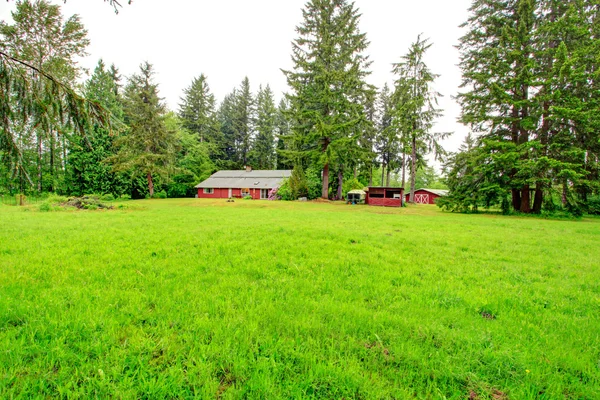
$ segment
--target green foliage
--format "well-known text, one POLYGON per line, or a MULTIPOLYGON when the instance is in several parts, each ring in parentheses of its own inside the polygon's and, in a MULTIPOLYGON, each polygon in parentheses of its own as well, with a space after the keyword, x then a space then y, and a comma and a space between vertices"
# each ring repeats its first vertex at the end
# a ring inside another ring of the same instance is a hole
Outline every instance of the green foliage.
POLYGON ((277 195, 279 196, 281 200, 286 201, 292 201, 297 199, 297 197, 294 197, 291 187, 289 179, 285 179, 282 183, 280 187, 278 189, 277 195))
POLYGON ((162 191, 156 192, 153 197, 159 199, 166 199, 167 197, 167 192, 163 190, 162 191))
MULTIPOLYGON (((598 31, 598 9, 587 1, 514 1, 474 1, 469 20, 464 25, 467 31, 460 44, 464 92, 458 96, 463 108, 462 121, 470 126, 478 136, 476 144, 482 148, 482 153, 478 156, 481 167, 472 169, 476 175, 466 180, 478 182, 478 186, 486 190, 489 186, 481 183, 483 177, 503 199, 510 197, 510 208, 521 213, 540 213, 548 203, 545 198, 552 195, 555 186, 563 186, 565 208, 576 214, 581 212, 579 204, 597 190, 598 174, 600 118, 598 114, 600 81, 596 78, 600 60, 588 55, 596 54, 600 46, 598 31)), ((459 197, 454 200, 471 202, 471 197, 459 197)), ((486 193, 472 193, 479 197, 487 197, 486 193)), ((457 208, 470 208, 468 204, 462 203, 457 208)))
POLYGON ((291 195, 294 200, 299 198, 308 196, 308 183, 301 164, 297 164, 292 171, 292 174, 289 180, 291 195))
POLYGON ((320 170, 311 167, 306 170, 306 181, 308 192, 307 196, 309 200, 313 200, 317 199, 321 196, 322 186, 321 174, 320 170))
POLYGON ((277 113, 277 109, 274 103, 273 94, 268 84, 264 89, 260 87, 257 97, 256 103, 256 136, 253 142, 250 158, 252 167, 258 169, 270 170, 276 167, 275 144, 275 128, 277 113))
POLYGON ((114 201, 115 199, 114 195, 110 194, 105 194, 100 197, 101 200, 104 201, 114 201))
POLYGON ((359 29, 360 14, 353 4, 345 0, 310 0, 303 11, 304 21, 296 29, 299 37, 292 43, 293 51, 293 70, 284 71, 291 92, 288 96, 292 118, 293 137, 290 144, 291 160, 306 160, 310 166, 323 168, 322 197, 327 199, 329 190, 329 171, 331 165, 336 164, 341 171, 359 151, 358 140, 365 124, 364 99, 371 88, 365 81, 370 63, 365 53, 368 43, 366 36, 359 29))
POLYGON ((343 196, 346 197, 349 191, 356 190, 361 190, 365 188, 365 185, 355 178, 351 178, 353 179, 348 179, 344 181, 343 188, 343 196))
POLYGON ((44 212, 48 212, 52 210, 52 206, 47 202, 43 202, 45 203, 41 203, 39 207, 39 211, 44 212))
POLYGON ((61 398, 65 392, 71 397, 126 398, 215 398, 218 392, 225 398, 304 399, 478 398, 547 399, 600 398, 598 359, 598 297, 600 248, 597 244, 600 222, 597 218, 579 221, 475 215, 449 215, 429 206, 384 210, 374 207, 351 207, 313 202, 235 202, 171 199, 136 202, 137 209, 106 212, 25 213, 16 207, 0 207, 0 273, 3 291, 0 300, 0 342, 7 351, 0 351, 0 376, 11 384, 0 385, 0 398, 61 398), (210 254, 209 260, 199 260, 199 254, 210 254), (266 223, 256 223, 258 217, 269 218, 266 223))
POLYGON ((589 198, 587 201, 587 212, 592 215, 600 215, 600 196, 596 196, 589 198))
POLYGON ((109 159, 113 164, 116 171, 129 171, 134 175, 147 177, 148 193, 151 198, 154 194, 154 180, 158 177, 165 179, 175 170, 175 157, 178 145, 176 132, 168 129, 165 123, 166 107, 158 96, 158 87, 153 80, 154 71, 151 64, 145 62, 140 67, 140 74, 135 74, 130 77, 125 90, 124 103, 125 121, 129 127, 129 131, 117 139, 116 144, 120 151, 109 159))

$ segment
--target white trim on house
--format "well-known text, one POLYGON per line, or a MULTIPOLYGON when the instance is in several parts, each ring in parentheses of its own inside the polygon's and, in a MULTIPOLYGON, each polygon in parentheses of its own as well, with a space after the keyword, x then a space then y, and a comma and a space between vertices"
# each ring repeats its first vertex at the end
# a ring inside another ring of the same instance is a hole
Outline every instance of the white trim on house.
POLYGON ((204 188, 203 191, 204 194, 212 194, 210 195, 214 194, 214 188, 204 188))

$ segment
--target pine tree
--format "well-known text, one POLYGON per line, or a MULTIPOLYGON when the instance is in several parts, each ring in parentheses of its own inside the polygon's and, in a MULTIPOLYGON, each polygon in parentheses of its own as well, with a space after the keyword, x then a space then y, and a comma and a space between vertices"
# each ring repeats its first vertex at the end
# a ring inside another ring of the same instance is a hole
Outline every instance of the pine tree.
POLYGON ((158 87, 153 80, 154 71, 151 64, 145 62, 140 67, 140 73, 131 76, 125 89, 124 104, 125 121, 129 128, 129 132, 118 139, 119 153, 111 159, 116 170, 131 171, 134 176, 139 175, 146 177, 150 197, 154 197, 154 180, 156 176, 167 177, 174 170, 175 154, 177 150, 177 138, 175 132, 168 130, 165 124, 166 108, 158 94, 158 87))
POLYGON ((286 144, 286 140, 291 142, 291 123, 289 117, 289 108, 285 98, 281 100, 277 109, 275 124, 275 129, 277 140, 276 148, 277 170, 284 170, 293 168, 293 163, 289 162, 288 154, 289 146, 286 144))
POLYGON ((239 169, 243 165, 239 162, 238 149, 238 139, 235 126, 236 117, 235 113, 236 107, 237 90, 233 90, 233 92, 225 96, 221 104, 217 113, 221 135, 223 142, 222 147, 223 155, 219 160, 215 160, 220 169, 239 169))
POLYGON ((598 108, 597 80, 598 60, 589 56, 599 49, 597 30, 597 8, 590 1, 524 0, 508 1, 491 0, 474 2, 470 10, 471 16, 465 26, 468 30, 460 45, 464 92, 459 97, 463 108, 462 121, 473 129, 486 152, 489 164, 497 167, 496 174, 505 178, 500 182, 503 190, 510 192, 512 209, 523 213, 540 212, 556 185, 562 185, 563 199, 572 209, 579 208, 573 194, 575 189, 584 202, 587 194, 595 191, 593 182, 597 174, 598 146, 598 116, 593 110, 598 108))
MULTIPOLYGON (((288 97, 294 119, 294 144, 299 158, 306 159, 323 168, 322 197, 328 199, 330 166, 334 162, 343 162, 344 155, 348 153, 348 145, 356 146, 358 141, 359 127, 365 119, 363 104, 364 93, 368 88, 365 81, 370 63, 367 56, 363 54, 368 45, 367 37, 359 31, 359 13, 354 4, 344 0, 310 0, 303 11, 304 22, 296 28, 299 36, 292 44, 293 50, 292 58, 294 65, 293 70, 284 72, 292 92, 288 97)), ((340 163, 337 169, 343 168, 340 163)))
POLYGON ((377 134, 375 146, 381 158, 382 168, 382 183, 385 187, 390 185, 390 178, 391 172, 397 169, 400 165, 401 160, 399 159, 401 151, 400 137, 397 128, 393 123, 395 105, 393 101, 392 94, 387 84, 385 84, 379 95, 377 107, 377 134))
MULTIPOLYGON (((128 186, 126 178, 123 174, 113 172, 105 160, 115 154, 113 145, 116 131, 112 131, 101 124, 95 123, 84 137, 74 136, 69 143, 68 162, 68 181, 71 194, 80 195, 88 193, 111 193, 115 195, 120 195, 126 193, 128 186)), ((87 98, 98 103, 112 114, 113 118, 120 122, 123 118, 123 106, 121 97, 118 91, 118 75, 114 66, 107 70, 104 62, 100 60, 91 77, 85 85, 85 94, 87 98)))
POLYGON ((65 161, 64 137, 59 137, 74 126, 82 133, 88 119, 88 111, 95 115, 94 105, 85 103, 70 87, 81 74, 75 58, 87 55, 85 50, 89 43, 87 32, 76 14, 64 21, 60 7, 45 0, 17 1, 16 11, 11 14, 15 24, 11 25, 0 21, 0 34, 4 37, 0 43, 0 73, 2 80, 0 95, 8 101, 0 109, 0 115, 3 127, 0 133, 0 144, 9 156, 9 162, 28 182, 33 183, 24 158, 25 148, 29 147, 31 137, 18 132, 22 127, 35 137, 37 185, 38 192, 47 189, 54 190, 58 184, 58 165, 64 173, 65 161), (48 171, 49 179, 44 180, 44 170, 48 171))
POLYGON ((246 77, 242 82, 239 90, 237 90, 234 103, 234 109, 233 128, 235 133, 236 145, 236 153, 238 165, 243 166, 249 165, 249 156, 254 134, 255 114, 255 100, 251 91, 249 79, 246 77))
POLYGON ((251 158, 253 168, 260 169, 273 169, 276 163, 275 150, 275 126, 277 114, 277 110, 274 103, 273 94, 268 84, 264 89, 260 87, 257 97, 256 104, 256 137, 253 142, 251 158))
POLYGON ((214 95, 210 91, 206 76, 202 73, 198 78, 194 78, 190 86, 184 90, 184 97, 181 98, 181 103, 179 106, 179 117, 181 118, 182 126, 189 131, 198 135, 200 142, 209 142, 213 143, 217 142, 218 123, 216 118, 215 101, 214 95))
POLYGON ((423 160, 424 154, 433 153, 437 157, 445 153, 439 142, 449 134, 431 132, 435 119, 443 114, 437 107, 437 100, 440 94, 434 91, 432 86, 438 75, 432 73, 424 61, 424 57, 427 51, 432 45, 426 40, 422 40, 420 35, 416 42, 412 44, 407 54, 402 57, 402 62, 394 65, 393 73, 398 76, 395 85, 394 99, 395 105, 395 123, 398 129, 407 140, 411 151, 411 181, 409 202, 414 202, 415 183, 417 168, 421 165, 425 165, 423 160))

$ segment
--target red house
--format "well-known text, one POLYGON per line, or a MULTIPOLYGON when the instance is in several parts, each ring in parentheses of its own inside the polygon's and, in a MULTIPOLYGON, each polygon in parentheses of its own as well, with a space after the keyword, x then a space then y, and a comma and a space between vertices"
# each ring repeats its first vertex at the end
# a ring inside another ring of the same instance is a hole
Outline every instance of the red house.
POLYGON ((250 195, 254 199, 268 199, 271 190, 280 186, 285 179, 291 177, 292 170, 259 170, 255 171, 249 166, 244 170, 224 171, 220 171, 214 174, 209 178, 195 187, 198 189, 198 198, 215 199, 242 198, 250 195))
MULTIPOLYGON (((440 197, 446 196, 449 192, 448 190, 430 189, 419 189, 415 191, 415 196, 414 200, 416 204, 428 204, 432 205, 435 204, 435 200, 440 197)), ((406 202, 409 202, 410 196, 409 192, 406 196, 406 202)))
POLYGON ((402 207, 402 201, 404 193, 404 188, 380 187, 369 187, 367 193, 365 203, 370 206, 397 207, 402 207))

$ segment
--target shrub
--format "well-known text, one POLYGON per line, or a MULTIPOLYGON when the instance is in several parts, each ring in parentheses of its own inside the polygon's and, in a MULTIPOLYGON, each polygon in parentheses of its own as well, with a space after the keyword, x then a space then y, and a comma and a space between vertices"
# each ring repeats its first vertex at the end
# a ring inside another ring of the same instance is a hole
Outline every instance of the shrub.
POLYGON ((277 194, 280 198, 281 200, 288 201, 294 200, 294 197, 291 190, 289 180, 285 179, 282 184, 278 189, 277 194))
POLYGON ((292 199, 296 199, 302 197, 308 197, 308 183, 301 164, 297 164, 294 168, 291 176, 289 180, 289 184, 291 192, 292 199))
POLYGON ((124 194, 120 196, 119 199, 122 200, 131 200, 131 196, 127 194, 124 194))
POLYGON ((322 191, 322 186, 321 173, 318 169, 310 168, 306 172, 306 177, 308 189, 308 199, 312 200, 317 199, 321 197, 322 191))
POLYGON ((44 212, 48 212, 52 210, 52 209, 51 205, 47 202, 43 202, 45 203, 40 204, 39 209, 39 211, 44 212))
POLYGON ((87 204, 82 208, 89 210, 98 210, 98 205, 94 204, 87 204))
POLYGON ((154 194, 154 198, 161 199, 165 199, 167 198, 167 194, 166 191, 162 190, 154 194))
POLYGON ((251 200, 253 199, 252 196, 248 195, 247 195, 242 198, 245 200, 251 200))
POLYGON ((114 195, 113 195, 109 193, 102 196, 101 195, 101 200, 106 201, 114 201, 115 199, 114 195))
POLYGON ((592 215, 600 215, 600 196, 596 196, 594 197, 590 197, 587 202, 587 209, 588 213, 592 215))
POLYGON ((343 184, 343 186, 342 190, 344 198, 346 198, 348 193, 349 192, 353 190, 363 189, 365 186, 355 178, 354 178, 346 180, 343 184))

